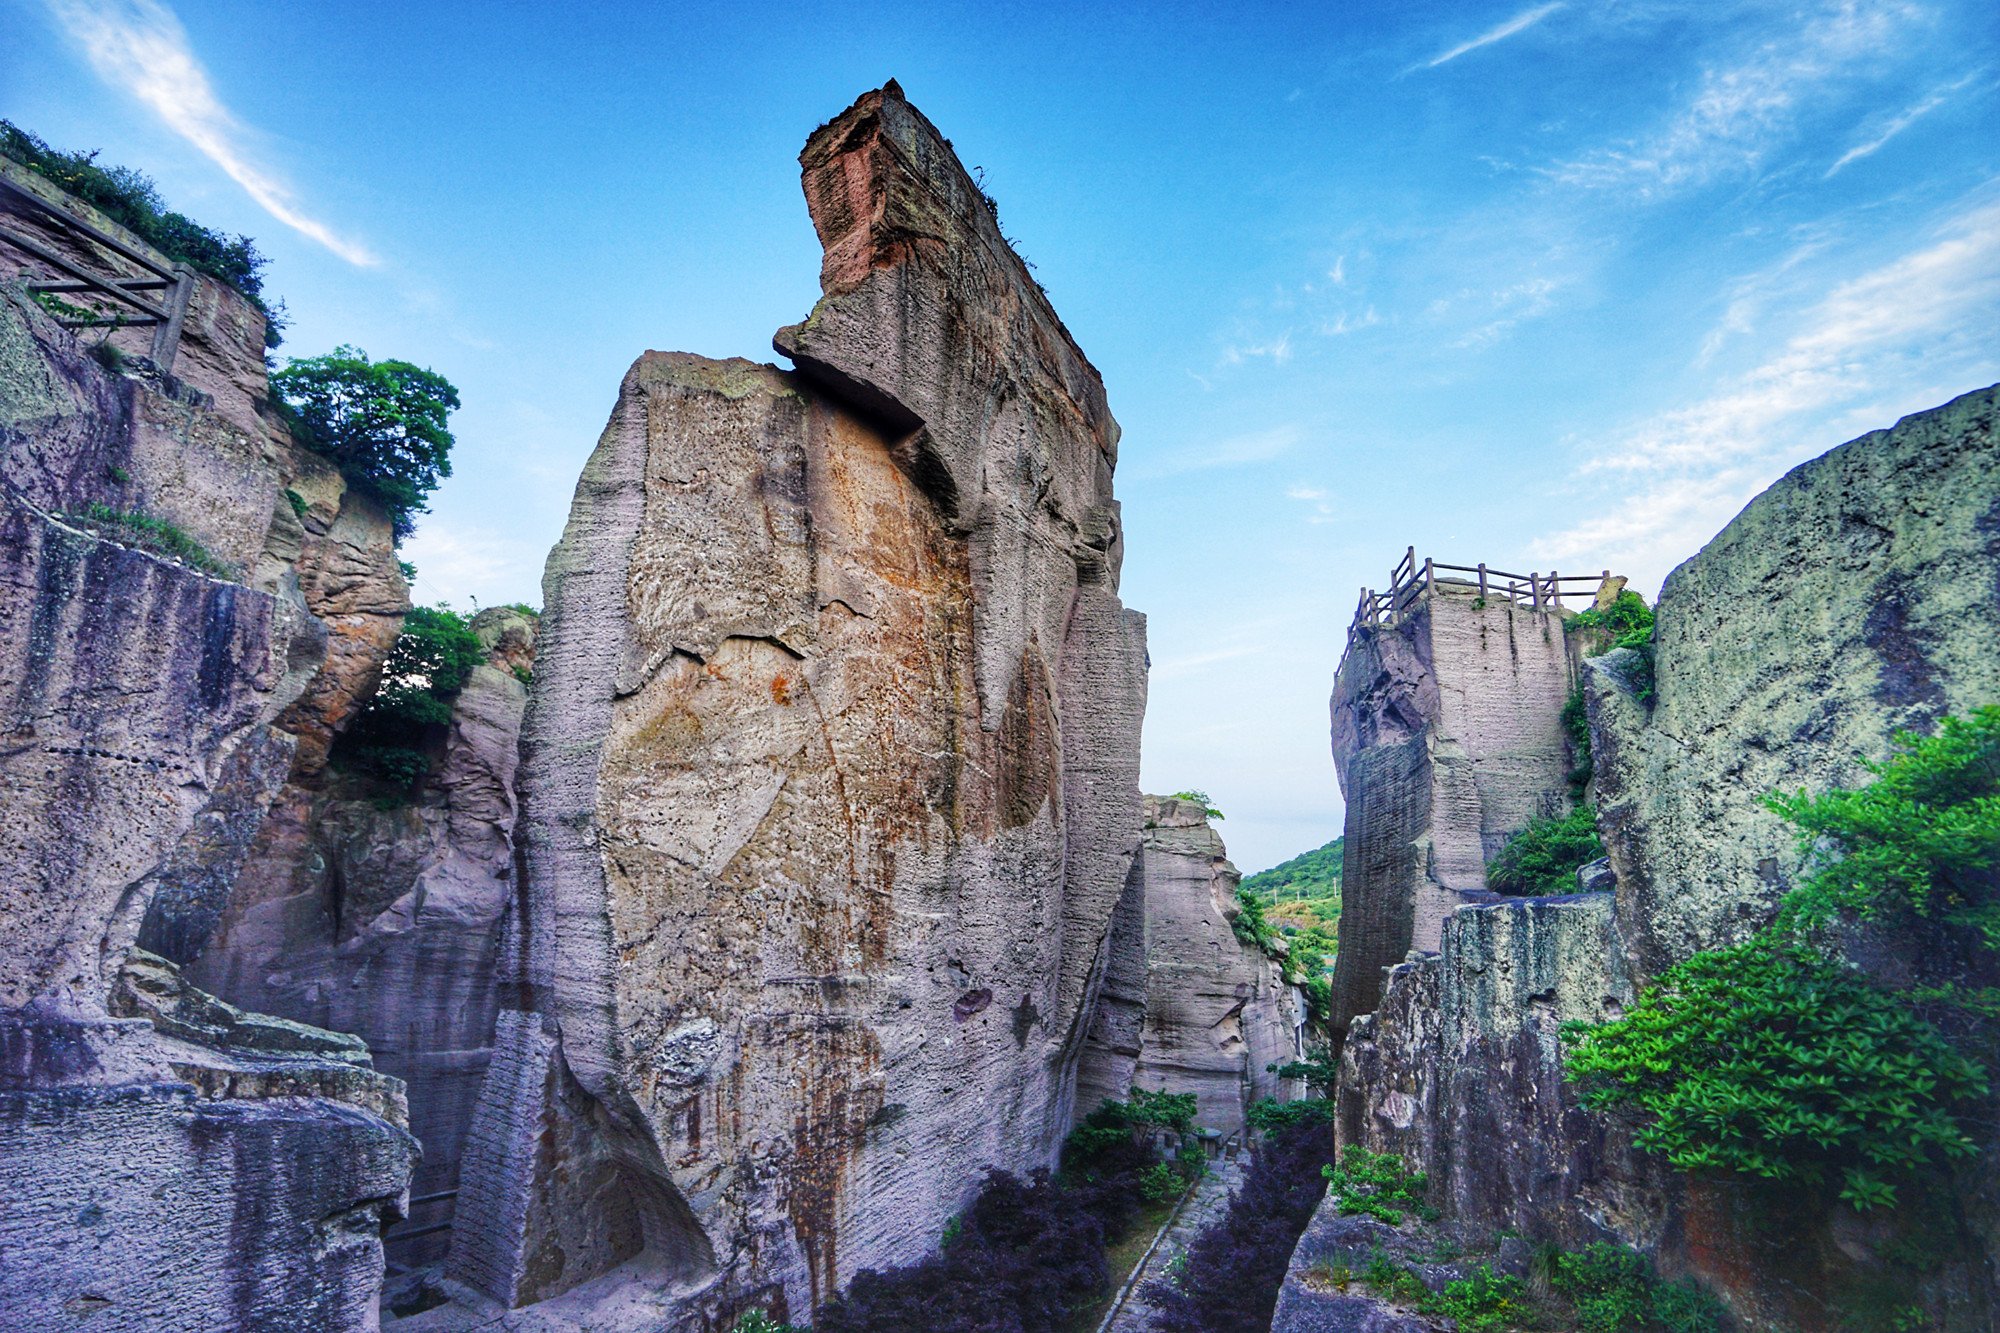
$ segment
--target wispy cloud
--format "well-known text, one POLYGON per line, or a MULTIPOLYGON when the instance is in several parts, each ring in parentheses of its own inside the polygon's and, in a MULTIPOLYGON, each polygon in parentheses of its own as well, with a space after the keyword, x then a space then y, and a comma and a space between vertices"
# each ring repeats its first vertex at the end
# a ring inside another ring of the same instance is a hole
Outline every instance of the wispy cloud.
POLYGON ((253 162, 243 144, 247 130, 220 100, 177 17, 154 0, 47 0, 50 11, 105 83, 128 93, 152 109, 170 127, 223 170, 275 219, 317 242, 351 264, 370 267, 380 262, 368 249, 342 237, 306 212, 287 185, 253 162))
POLYGON ((1412 67, 1412 70, 1437 68, 1474 51, 1504 40, 1526 29, 1565 7, 1561 0, 1556 0, 1524 11, 1471 39, 1449 49, 1429 60, 1412 67))
POLYGON ((1256 344, 1232 344, 1224 349, 1221 359, 1224 364, 1239 364, 1251 359, 1267 358, 1275 364, 1283 364, 1289 360, 1293 351, 1290 331, 1288 330, 1273 338, 1256 344))
POLYGON ((1863 429, 1888 425, 1895 414, 1927 406, 2000 375, 1989 331, 2000 319, 2000 204, 1989 197, 1946 220, 1922 244, 1887 263, 1836 285, 1806 310, 1795 332, 1771 355, 1691 405, 1665 412, 1622 433, 1582 465, 1582 471, 1615 482, 1597 517, 1545 538, 1533 548, 1537 558, 1623 561, 1654 573, 1691 552, 1740 506, 1787 468, 1863 429))
POLYGON ((1881 124, 1870 137, 1850 148, 1829 167, 1825 174, 1827 180, 1852 163, 1872 155, 1916 121, 1949 100, 1953 94, 1963 89, 1977 77, 1976 72, 1940 89, 1881 124))
POLYGON ((1539 170, 1562 184, 1588 189, 1629 191, 1643 198, 1658 198, 1731 172, 1757 169, 1776 144, 1792 135, 1800 107, 1826 99, 1831 81, 1848 72, 1870 68, 1920 12, 1905 4, 1862 5, 1844 2, 1823 5, 1809 13, 1791 32, 1758 35, 1737 58, 1707 68, 1693 94, 1653 131, 1539 170))

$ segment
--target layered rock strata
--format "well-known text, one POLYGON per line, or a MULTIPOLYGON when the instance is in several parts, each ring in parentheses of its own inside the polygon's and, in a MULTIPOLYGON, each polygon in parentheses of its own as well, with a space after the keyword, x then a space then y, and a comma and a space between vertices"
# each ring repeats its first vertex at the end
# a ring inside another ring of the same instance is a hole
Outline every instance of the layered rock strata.
POLYGON ((306 768, 313 785, 300 781, 300 768, 274 804, 234 882, 227 910, 213 933, 193 941, 186 923, 156 907, 141 943, 155 936, 180 947, 193 980, 246 1006, 363 1037, 379 1067, 407 1082, 411 1129, 423 1146, 410 1225, 391 1234, 391 1258, 402 1267, 442 1261, 449 1244, 463 1141, 487 1067, 498 1001, 496 978, 503 916, 514 895, 512 841, 519 732, 534 660, 535 616, 512 608, 491 608, 470 621, 489 654, 460 690, 433 766, 411 802, 384 807, 369 784, 306 768))
MULTIPOLYGON (((1630 1127, 1582 1111, 1561 1076, 1560 1022, 1613 1016, 1647 977, 1700 949, 1738 940, 1763 924, 1802 869, 1793 832, 1760 803, 1764 792, 1862 785, 1898 730, 2000 700, 2000 443, 1994 432, 2000 389, 1985 389, 1857 439, 1791 471, 1667 579, 1658 602, 1654 699, 1642 702, 1634 654, 1618 651, 1585 663, 1600 823, 1615 873, 1615 892, 1458 908, 1445 923, 1440 954, 1395 968, 1377 1012, 1353 1024, 1342 1056, 1339 1139, 1395 1153, 1441 1183, 1440 1200, 1455 1221, 1576 1245, 1601 1237, 1641 1247, 1668 1273, 1689 1273, 1723 1297, 1746 1328, 1834 1329, 1859 1302, 1889 1300, 1910 1320, 1912 1291, 1889 1280, 1909 1252, 1900 1224, 1835 1208, 1822 1217, 1785 1214, 1724 1178, 1687 1178, 1630 1145, 1630 1127)), ((1928 1326, 1961 1331, 1990 1327, 1994 1312, 1995 1144, 1955 1173, 1926 1225, 1916 1309, 1928 1326)), ((1875 940, 1864 963, 1893 975, 1921 974, 1905 943, 1875 940)), ((1313 1307, 1304 1293, 1280 1310, 1280 1332, 1326 1326, 1285 1314, 1313 1307)), ((1971 1122, 1995 1123, 1990 1106, 1971 1122)))
POLYGON ((859 1269, 921 1258, 990 1165, 1022 1171, 1049 1164, 1070 1122, 1076 1066, 1113 911, 1138 843, 1137 741, 1144 694, 1143 622, 1115 594, 1122 546, 1110 481, 1118 433, 1097 380, 947 144, 890 84, 814 134, 802 156, 808 202, 826 250, 822 298, 810 319, 777 339, 798 370, 648 352, 629 372, 545 576, 545 618, 523 743, 522 896, 509 936, 495 1054, 468 1147, 450 1271, 536 1320, 636 1318, 631 1293, 647 1292, 644 1318, 723 1328, 750 1303, 802 1317, 859 1269))
POLYGON ((1196 1124, 1227 1136, 1242 1130, 1246 1108, 1260 1098, 1296 1095, 1296 1082, 1279 1079, 1271 1067, 1301 1058, 1304 1012, 1297 990, 1286 983, 1281 966, 1239 938, 1233 927, 1240 878, 1204 808, 1195 802, 1146 795, 1144 840, 1114 917, 1107 964, 1079 1074, 1078 1110, 1086 1111, 1106 1099, 1124 1100, 1131 1087, 1197 1095, 1196 1124))
MULTIPOLYGON (((365 1048, 332 1034, 256 1019, 188 992, 163 962, 136 984, 134 947, 153 904, 166 898, 213 913, 296 756, 300 736, 280 725, 328 673, 329 645, 354 628, 325 617, 317 568, 385 565, 402 609, 387 521, 263 415, 262 315, 231 290, 203 279, 195 287, 179 376, 163 377, 145 360, 91 352, 12 281, 0 283, 0 689, 9 744, 0 754, 6 833, 0 840, 0 1182, 11 1201, 0 1246, 0 1307, 40 1328, 173 1329, 370 1327, 381 1269, 380 1226, 398 1214, 414 1152, 401 1127, 401 1086, 368 1069, 365 1048), (146 525, 169 524, 183 536, 177 548, 152 539, 146 525), (317 497, 302 518, 284 492, 302 485, 317 497)), ((0 245, 0 275, 38 268, 0 245)), ((41 224, 10 216, 14 231, 41 224)))
POLYGON ((1566 806, 1571 759, 1559 716, 1575 678, 1560 611, 1521 605, 1506 596, 1480 597, 1472 584, 1439 580, 1392 621, 1357 627, 1340 664, 1331 701, 1333 755, 1346 802, 1343 910, 1330 1022, 1336 1035, 1379 1002, 1385 968, 1401 963, 1410 951, 1437 951, 1446 918, 1460 904, 1492 900, 1485 881, 1485 861, 1534 818, 1566 806))

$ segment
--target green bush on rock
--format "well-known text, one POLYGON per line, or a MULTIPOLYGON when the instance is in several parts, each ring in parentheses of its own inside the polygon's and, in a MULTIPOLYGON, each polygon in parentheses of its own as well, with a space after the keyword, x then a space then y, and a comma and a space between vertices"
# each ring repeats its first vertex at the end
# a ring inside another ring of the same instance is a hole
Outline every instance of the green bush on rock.
POLYGON ((446 607, 412 607, 384 665, 382 684, 335 746, 334 758, 342 767, 369 775, 390 789, 391 799, 404 800, 430 769, 426 753, 428 739, 451 721, 453 703, 474 669, 485 660, 485 651, 466 618, 446 607))
POLYGON ((410 535, 430 493, 451 473, 449 455, 455 440, 447 427, 450 413, 461 405, 455 387, 441 375, 400 360, 372 362, 362 350, 346 345, 325 356, 293 359, 269 376, 273 392, 284 405, 300 443, 331 460, 351 485, 380 502, 392 517, 398 542, 410 535))
POLYGON ((1986 1070, 1972 1052, 1994 1045, 1992 995, 1956 985, 1883 985, 1854 967, 1833 942, 1873 923, 1918 926, 1942 933, 1934 952, 1948 960, 1995 949, 1995 899, 2000 896, 2000 707, 1986 707, 1967 719, 1946 719, 1935 737, 1900 735, 1892 759, 1872 768, 1877 780, 1863 790, 1771 798, 1771 807, 1795 823, 1821 864, 1782 900, 1777 920, 1742 945, 1697 954, 1663 972, 1626 1015, 1603 1025, 1568 1027, 1567 1071, 1590 1108, 1637 1112, 1643 1121, 1635 1140, 1685 1170, 1712 1170, 1813 1189, 1838 1187, 1839 1198, 1862 1210, 1896 1205, 1899 1186, 1948 1161, 1974 1156, 1978 1148, 1966 1117, 1988 1086, 1986 1070), (1955 1042, 1933 1018, 1958 1019, 1955 1042))
POLYGON ((1487 867, 1487 886, 1499 892, 1517 895, 1541 895, 1575 892, 1577 869, 1606 854, 1596 830, 1594 807, 1582 804, 1561 818, 1539 817, 1506 844, 1487 867))

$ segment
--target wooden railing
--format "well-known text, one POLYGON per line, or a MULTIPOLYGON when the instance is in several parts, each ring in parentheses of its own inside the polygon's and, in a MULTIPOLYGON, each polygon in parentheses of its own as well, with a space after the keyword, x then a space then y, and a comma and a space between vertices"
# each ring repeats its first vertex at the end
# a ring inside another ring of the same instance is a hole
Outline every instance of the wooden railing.
POLYGON ((1477 597, 1490 601, 1501 597, 1524 609, 1561 611, 1564 597, 1593 597, 1611 575, 1608 569, 1597 574, 1564 576, 1555 571, 1521 574, 1495 569, 1483 564, 1465 566, 1443 563, 1427 557, 1419 566, 1412 546, 1392 570, 1386 593, 1363 587, 1349 634, 1350 641, 1365 626, 1393 623, 1422 597, 1435 593, 1440 582, 1473 591, 1477 597))
POLYGON ((16 231, 0 226, 0 240, 55 270, 55 274, 30 276, 27 285, 30 293, 72 293, 109 299, 120 307, 111 313, 56 314, 59 322, 67 328, 150 325, 155 329, 149 356, 163 374, 171 372, 195 278, 186 265, 165 266, 62 207, 0 176, 0 194, 17 207, 23 205, 85 243, 78 248, 102 247, 140 270, 140 276, 95 271, 16 231), (158 302, 149 298, 150 293, 161 293, 158 302))

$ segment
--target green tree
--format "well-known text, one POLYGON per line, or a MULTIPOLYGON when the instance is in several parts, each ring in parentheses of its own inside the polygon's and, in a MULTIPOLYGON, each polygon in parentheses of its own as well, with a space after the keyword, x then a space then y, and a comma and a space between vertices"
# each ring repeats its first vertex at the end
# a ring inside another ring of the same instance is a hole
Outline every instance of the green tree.
POLYGON ((425 742, 439 729, 450 723, 454 701, 475 668, 485 660, 485 651, 465 618, 447 607, 412 607, 385 663, 381 686, 340 740, 335 756, 345 767, 363 772, 398 789, 398 799, 407 795, 428 770, 425 742))
POLYGON ((426 500, 442 479, 451 476, 449 455, 455 440, 448 428, 449 414, 461 405, 455 387, 441 375, 403 361, 372 362, 358 347, 342 346, 325 356, 293 359, 271 376, 271 386, 288 408, 301 442, 333 461, 350 483, 382 503, 392 516, 399 542, 414 530, 414 515, 426 511, 426 500))

